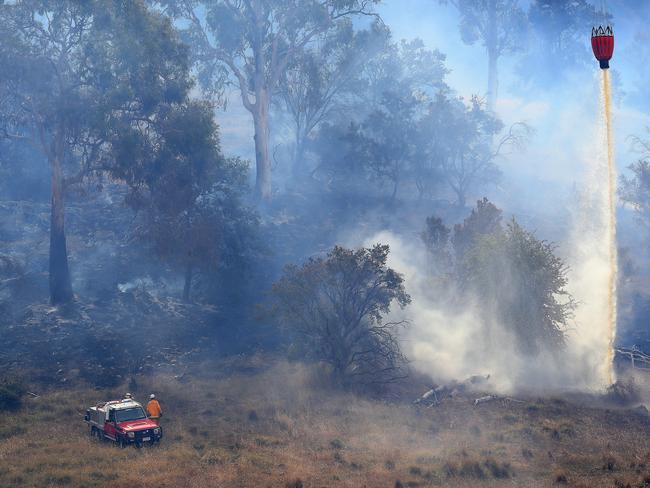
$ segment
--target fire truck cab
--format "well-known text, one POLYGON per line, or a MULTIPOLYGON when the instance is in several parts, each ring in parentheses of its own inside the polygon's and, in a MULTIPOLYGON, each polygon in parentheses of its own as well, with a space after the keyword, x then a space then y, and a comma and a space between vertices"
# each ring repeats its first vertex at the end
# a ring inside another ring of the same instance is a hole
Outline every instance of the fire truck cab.
POLYGON ((159 442, 162 437, 162 428, 149 418, 141 404, 130 399, 102 402, 86 410, 85 420, 90 428, 90 435, 101 439, 108 439, 122 446, 133 444, 139 447, 145 443, 152 444, 159 442))

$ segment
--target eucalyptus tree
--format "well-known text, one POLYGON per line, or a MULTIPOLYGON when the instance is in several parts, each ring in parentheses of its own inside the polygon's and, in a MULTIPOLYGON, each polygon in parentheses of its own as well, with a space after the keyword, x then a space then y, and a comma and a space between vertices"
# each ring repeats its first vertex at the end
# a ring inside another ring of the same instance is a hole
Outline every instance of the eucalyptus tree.
MULTIPOLYGON (((390 203, 395 204, 400 186, 413 175, 413 170, 420 158, 420 142, 418 126, 418 114, 419 104, 417 99, 411 95, 405 95, 399 92, 385 92, 381 103, 350 136, 355 143, 355 151, 364 161, 370 178, 378 182, 382 185, 386 183, 390 186, 390 203)), ((421 171, 419 176, 426 177, 421 171)))
POLYGON ((216 93, 221 93, 224 80, 231 82, 239 91, 244 108, 251 114, 253 120, 256 167, 256 196, 268 201, 272 195, 271 174, 271 162, 269 152, 269 117, 271 105, 281 79, 287 69, 303 52, 306 47, 320 37, 336 29, 338 22, 347 17, 370 14, 372 7, 378 0, 177 0, 158 0, 165 12, 177 19, 181 19, 187 41, 192 47, 199 70, 199 78, 216 93))
POLYGON ((321 124, 310 145, 319 161, 312 173, 316 177, 325 178, 329 187, 333 184, 348 187, 356 179, 369 179, 381 185, 389 184, 392 204, 396 201, 402 184, 415 185, 419 198, 430 197, 441 179, 438 169, 426 153, 428 134, 423 132, 421 122, 426 115, 431 101, 441 94, 447 94, 445 56, 437 50, 428 49, 420 39, 408 41, 393 42, 387 30, 370 45, 377 48, 358 65, 359 70, 354 81, 355 90, 352 95, 338 104, 346 109, 337 111, 321 124))
POLYGON ((488 84, 487 97, 489 110, 493 110, 498 93, 498 62, 501 57, 521 50, 526 36, 527 22, 526 14, 519 5, 519 0, 441 0, 443 4, 450 3, 457 9, 460 16, 460 31, 463 42, 469 45, 481 42, 485 48, 488 59, 488 84))
POLYGON ((514 151, 523 149, 533 131, 526 123, 518 122, 505 129, 503 124, 491 111, 487 110, 482 100, 475 96, 468 101, 442 93, 429 106, 428 114, 422 118, 420 129, 423 133, 425 161, 433 168, 437 168, 439 175, 456 197, 456 202, 459 207, 464 207, 471 191, 485 185, 498 182, 501 176, 501 172, 497 163, 500 158, 514 151))
POLYGON ((242 204, 242 196, 247 190, 247 164, 239 158, 224 158, 220 149, 217 126, 213 117, 213 107, 205 102, 188 101, 173 107, 159 122, 155 136, 150 142, 149 157, 141 159, 138 173, 127 179, 130 191, 127 201, 138 217, 134 234, 154 251, 155 255, 172 269, 180 270, 183 275, 183 300, 191 302, 199 276, 205 284, 219 276, 219 272, 238 258, 246 258, 255 237, 256 215, 242 204))
POLYGON ((497 233, 502 229, 502 210, 497 207, 485 197, 476 201, 476 207, 472 209, 470 215, 465 218, 463 222, 455 225, 451 241, 458 262, 462 261, 465 257, 466 253, 474 246, 481 236, 484 236, 497 233))
POLYGON ((64 200, 68 189, 88 177, 120 167, 121 176, 130 177, 138 168, 131 163, 143 156, 147 146, 143 144, 165 107, 183 100, 191 85, 187 53, 167 18, 149 10, 142 1, 17 0, 0 6, 0 136, 29 144, 47 160, 51 176, 51 214, 49 270, 50 297, 53 304, 70 302, 73 298, 66 240, 64 200))
POLYGON ((292 172, 294 177, 307 174, 305 160, 309 138, 322 123, 348 117, 367 86, 367 82, 363 78, 364 69, 371 60, 381 55, 386 48, 390 38, 390 34, 387 28, 379 22, 374 22, 369 29, 355 30, 351 19, 346 19, 338 23, 337 27, 312 45, 308 46, 289 63, 279 82, 275 102, 279 109, 287 113, 291 122, 293 137, 292 172))
MULTIPOLYGON (((644 226, 650 228, 650 140, 637 136, 632 136, 632 150, 640 154, 640 156, 638 160, 628 166, 628 175, 621 175, 620 180, 619 196, 624 203, 630 205, 634 210, 639 222, 644 226)), ((645 130, 650 133, 650 127, 645 130)))
POLYGON ((519 70, 522 77, 528 80, 536 81, 541 85, 548 87, 561 80, 569 70, 589 66, 593 61, 588 45, 585 41, 585 33, 588 27, 608 20, 609 16, 605 13, 598 13, 594 5, 586 0, 574 0, 569 2, 562 0, 533 0, 528 10, 528 19, 530 26, 530 37, 529 48, 523 57, 519 70), (552 63, 543 62, 546 59, 554 59, 552 63))
MULTIPOLYGON (((557 352, 565 347, 565 335, 577 304, 567 289, 568 281, 568 267, 556 253, 556 246, 540 239, 525 229, 513 219, 503 228, 499 227, 490 233, 478 235, 472 246, 459 262, 459 272, 464 278, 465 289, 478 298, 486 316, 491 316, 515 338, 517 347, 526 354, 536 354, 542 351, 557 352)), ((486 323, 485 328, 488 334, 492 324, 486 323)))
POLYGON ((397 330, 406 323, 386 320, 392 306, 406 307, 412 301, 405 289, 403 276, 386 265, 390 246, 378 244, 368 248, 348 249, 336 246, 323 257, 313 257, 300 266, 290 265, 286 267, 282 277, 272 286, 270 314, 292 334, 304 357, 323 362, 331 367, 333 379, 343 386, 376 386, 392 382, 404 376, 405 359, 400 350, 397 330))
POLYGON ((376 55, 372 57, 364 64, 363 71, 360 76, 365 81, 364 90, 360 95, 360 102, 369 108, 364 111, 362 106, 357 108, 362 114, 372 110, 377 105, 381 103, 386 92, 400 92, 404 94, 414 96, 423 101, 434 98, 437 93, 449 91, 444 78, 450 72, 445 64, 446 56, 437 49, 428 49, 421 39, 417 38, 409 40, 391 41, 376 55))
POLYGON ((420 39, 394 42, 388 28, 377 20, 368 29, 356 30, 349 18, 345 20, 333 31, 305 49, 288 67, 278 87, 277 105, 290 115, 294 137, 294 152, 293 157, 294 175, 302 168, 304 174, 304 157, 309 141, 319 126, 326 122, 331 124, 357 122, 380 107, 387 97, 401 92, 406 96, 430 96, 445 88, 444 78, 448 71, 444 64, 445 56, 437 50, 428 49, 420 39))
POLYGON ((450 241, 451 229, 444 224, 442 219, 434 216, 426 217, 424 230, 420 233, 420 237, 426 249, 427 263, 427 272, 432 275, 437 276, 443 275, 449 272, 453 263, 449 245, 450 241))

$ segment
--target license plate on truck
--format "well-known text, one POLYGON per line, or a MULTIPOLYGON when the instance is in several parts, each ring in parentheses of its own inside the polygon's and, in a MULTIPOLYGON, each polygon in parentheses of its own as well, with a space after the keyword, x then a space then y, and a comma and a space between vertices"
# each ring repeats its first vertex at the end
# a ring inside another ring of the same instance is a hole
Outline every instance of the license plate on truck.
POLYGON ((150 441, 151 439, 151 437, 143 437, 142 440, 145 441, 150 441))

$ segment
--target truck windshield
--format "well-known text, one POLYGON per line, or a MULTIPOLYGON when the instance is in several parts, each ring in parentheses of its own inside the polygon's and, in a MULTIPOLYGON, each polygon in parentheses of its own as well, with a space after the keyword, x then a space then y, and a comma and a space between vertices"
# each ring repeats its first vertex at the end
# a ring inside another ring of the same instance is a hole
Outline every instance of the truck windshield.
POLYGON ((134 407, 132 408, 116 410, 115 415, 116 422, 119 423, 136 420, 145 419, 146 417, 144 410, 140 407, 134 407))

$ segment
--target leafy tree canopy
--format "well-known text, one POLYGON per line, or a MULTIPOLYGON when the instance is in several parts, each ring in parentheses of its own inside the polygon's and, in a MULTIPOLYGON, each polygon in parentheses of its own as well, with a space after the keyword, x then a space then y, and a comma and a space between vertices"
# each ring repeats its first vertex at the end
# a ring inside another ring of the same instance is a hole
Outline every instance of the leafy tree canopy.
POLYGON ((344 385, 360 384, 365 385, 377 385, 395 380, 402 375, 403 359, 395 333, 398 324, 383 321, 393 302, 404 308, 411 300, 405 290, 402 276, 386 265, 389 249, 388 245, 376 245, 370 248, 351 250, 336 246, 324 257, 311 258, 300 267, 293 265, 287 267, 282 278, 272 287, 272 294, 275 316, 295 337, 300 348, 314 359, 323 361, 331 366, 335 380, 344 385))

